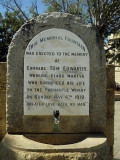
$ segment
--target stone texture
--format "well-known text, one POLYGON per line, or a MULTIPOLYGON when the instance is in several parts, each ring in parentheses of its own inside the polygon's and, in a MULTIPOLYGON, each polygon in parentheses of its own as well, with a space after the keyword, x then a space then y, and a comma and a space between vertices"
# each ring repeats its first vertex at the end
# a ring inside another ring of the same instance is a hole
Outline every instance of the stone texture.
POLYGON ((120 94, 115 94, 115 101, 120 101, 120 94))
POLYGON ((106 99, 107 103, 107 116, 110 117, 114 117, 114 105, 115 101, 114 103, 115 97, 114 90, 110 89, 107 89, 107 95, 106 99))
POLYGON ((4 140, 0 145, 0 155, 1 160, 6 160, 10 159, 15 160, 32 160, 32 159, 36 160, 40 159, 41 160, 110 160, 109 153, 110 150, 106 138, 101 135, 92 136, 87 138, 81 142, 76 143, 68 145, 52 145, 35 142, 28 139, 21 135, 7 135, 4 139, 4 140))
POLYGON ((53 134, 55 135, 51 134, 25 134, 24 136, 29 139, 34 141, 46 144, 57 145, 65 145, 72 144, 85 140, 86 137, 87 139, 88 135, 89 134, 53 134))
POLYGON ((120 101, 115 101, 115 117, 114 118, 115 120, 114 125, 115 123, 114 130, 114 160, 119 160, 120 158, 120 101))
POLYGON ((6 75, 7 67, 6 63, 0 63, 0 142, 6 133, 6 75))
POLYGON ((1 62, 0 65, 0 92, 2 90, 6 90, 6 77, 7 67, 7 63, 5 63, 1 62))
POLYGON ((114 65, 108 65, 106 66, 106 70, 107 84, 107 89, 113 89, 114 91, 115 87, 115 69, 114 65))
MULTIPOLYGON (((46 133, 53 130, 52 125, 53 127, 52 121, 53 117, 51 115, 50 120, 50 126, 44 121, 40 122, 40 121, 36 123, 28 122, 32 117, 23 118, 23 91, 24 55, 25 50, 28 44, 33 37, 39 33, 47 29, 53 28, 57 28, 66 29, 74 33, 82 39, 86 45, 89 51, 90 57, 90 113, 88 118, 82 116, 78 118, 74 116, 65 118, 65 116, 61 117, 61 128, 60 132, 65 133, 71 132, 73 133, 104 132, 106 125, 106 97, 105 99, 106 93, 106 79, 105 58, 105 54, 103 48, 100 48, 97 42, 96 37, 96 33, 93 29, 78 18, 74 16, 69 14, 57 13, 50 13, 48 14, 41 15, 36 18, 29 21, 21 27, 14 37, 11 43, 9 48, 8 59, 8 68, 7 66, 8 72, 7 77, 8 81, 7 90, 7 129, 9 133, 22 133, 31 132, 32 128, 34 128, 34 133, 44 132, 46 133), (82 123, 78 120, 82 119, 82 123), (77 123, 77 129, 75 128, 77 123)), ((36 115, 36 119, 44 119, 44 118, 36 115)), ((50 119, 47 116, 46 119, 50 119)))
POLYGON ((107 71, 106 73, 107 77, 107 89, 106 100, 107 112, 107 116, 106 127, 105 134, 108 140, 110 147, 110 149, 112 157, 113 159, 113 153, 114 137, 114 115, 115 111, 114 110, 115 96, 114 92, 115 80, 115 67, 113 65, 109 65, 106 67, 107 71))
MULTIPOLYGON (((36 133, 36 131, 41 133, 51 133, 53 132, 54 134, 54 120, 53 116, 24 116, 23 119, 24 123, 23 128, 24 126, 23 131, 24 129, 25 133, 36 133), (39 127, 35 128, 37 127, 35 126, 41 126, 39 127), (27 127, 27 132, 26 130, 27 127)), ((90 127, 89 125, 90 121, 88 116, 74 116, 74 120, 73 121, 73 116, 60 116, 59 129, 60 133, 72 133, 76 132, 77 133, 81 132, 82 133, 89 132, 89 127, 90 127), (84 126, 83 124, 84 122, 84 126)))

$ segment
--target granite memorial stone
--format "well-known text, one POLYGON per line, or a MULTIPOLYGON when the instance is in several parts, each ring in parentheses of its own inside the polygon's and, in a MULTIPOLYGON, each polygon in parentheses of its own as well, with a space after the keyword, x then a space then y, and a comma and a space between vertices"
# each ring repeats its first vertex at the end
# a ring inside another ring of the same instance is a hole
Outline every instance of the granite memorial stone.
POLYGON ((105 55, 104 50, 98 42, 97 39, 95 30, 80 19, 72 15, 64 13, 50 13, 41 15, 29 21, 21 27, 15 35, 9 47, 7 73, 7 129, 8 133, 0 145, 0 160, 6 160, 10 159, 14 160, 21 159, 31 160, 46 159, 44 160, 53 159, 62 160, 66 159, 73 160, 111 160, 110 150, 112 148, 104 134, 106 127, 106 76, 105 55))
POLYGON ((79 133, 100 132, 104 132, 106 124, 106 83, 105 58, 104 49, 98 46, 95 30, 78 18, 69 14, 57 13, 51 13, 39 16, 29 21, 21 27, 14 37, 9 48, 7 74, 7 129, 9 133, 55 133, 54 126, 54 117, 53 113, 56 111, 59 112, 59 133, 79 133))

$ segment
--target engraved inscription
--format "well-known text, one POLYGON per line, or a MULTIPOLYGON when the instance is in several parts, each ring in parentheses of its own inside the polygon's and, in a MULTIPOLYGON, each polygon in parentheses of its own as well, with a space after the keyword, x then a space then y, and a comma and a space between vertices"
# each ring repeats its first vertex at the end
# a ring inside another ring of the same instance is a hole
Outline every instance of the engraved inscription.
POLYGON ((57 29, 53 28, 53 29, 46 30, 40 33, 33 38, 28 45, 25 52, 24 61, 24 115, 52 115, 54 110, 59 110, 60 115, 89 115, 89 59, 89 55, 88 50, 86 46, 82 40, 78 36, 71 32, 63 29, 57 29))

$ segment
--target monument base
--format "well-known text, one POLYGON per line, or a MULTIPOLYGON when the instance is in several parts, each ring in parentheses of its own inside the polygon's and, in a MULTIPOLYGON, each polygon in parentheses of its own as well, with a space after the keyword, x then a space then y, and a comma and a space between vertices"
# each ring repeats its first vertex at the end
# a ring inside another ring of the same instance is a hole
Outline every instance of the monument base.
MULTIPOLYGON (((0 144, 0 160, 47 160, 110 160, 110 148, 106 138, 104 136, 100 135, 95 135, 97 134, 92 135, 88 135, 88 137, 84 139, 79 142, 71 144, 61 145, 54 145, 37 142, 29 139, 22 135, 13 135, 7 134, 3 140, 0 144)), ((63 137, 64 139, 64 135, 63 133, 63 137)))

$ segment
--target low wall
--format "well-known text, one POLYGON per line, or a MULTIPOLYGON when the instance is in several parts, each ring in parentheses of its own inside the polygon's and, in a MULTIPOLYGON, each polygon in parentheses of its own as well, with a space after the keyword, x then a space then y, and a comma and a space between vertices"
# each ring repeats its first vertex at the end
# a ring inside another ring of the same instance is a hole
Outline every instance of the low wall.
POLYGON ((120 101, 120 94, 115 94, 115 101, 120 101))
POLYGON ((7 67, 7 63, 0 63, 0 141, 1 141, 6 133, 6 77, 7 67))

